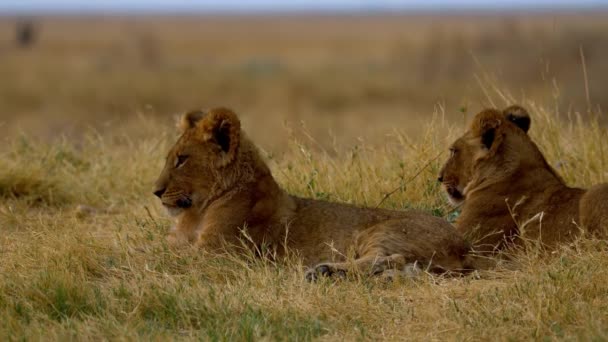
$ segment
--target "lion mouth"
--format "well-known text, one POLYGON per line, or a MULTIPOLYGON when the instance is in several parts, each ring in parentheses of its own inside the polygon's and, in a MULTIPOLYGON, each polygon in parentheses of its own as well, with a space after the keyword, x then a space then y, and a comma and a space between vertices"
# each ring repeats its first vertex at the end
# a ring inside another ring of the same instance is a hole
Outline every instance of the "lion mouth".
POLYGON ((465 199, 465 197, 461 191, 455 186, 447 184, 444 184, 446 192, 448 196, 448 200, 454 205, 458 205, 462 203, 465 199))
POLYGON ((174 201, 168 202, 163 201, 162 203, 163 205, 171 216, 177 216, 183 212, 185 210, 191 208, 193 203, 192 202, 191 198, 186 196, 184 197, 178 198, 178 199, 174 201))
POLYGON ((192 205, 192 200, 188 197, 184 197, 186 198, 181 198, 176 201, 176 206, 179 208, 183 209, 187 209, 191 207, 192 205))
POLYGON ((162 201, 163 206, 170 208, 189 209, 192 205, 192 200, 188 197, 183 197, 173 201, 162 201))

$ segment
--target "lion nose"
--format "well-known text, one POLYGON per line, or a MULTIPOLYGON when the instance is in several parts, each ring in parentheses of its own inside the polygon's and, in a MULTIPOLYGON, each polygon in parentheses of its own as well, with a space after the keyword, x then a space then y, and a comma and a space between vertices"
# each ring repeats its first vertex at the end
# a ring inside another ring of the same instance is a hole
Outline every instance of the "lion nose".
POLYGON ((163 189, 159 189, 155 191, 154 190, 154 195, 158 197, 159 198, 161 198, 164 193, 165 193, 166 189, 167 188, 161 188, 163 189))

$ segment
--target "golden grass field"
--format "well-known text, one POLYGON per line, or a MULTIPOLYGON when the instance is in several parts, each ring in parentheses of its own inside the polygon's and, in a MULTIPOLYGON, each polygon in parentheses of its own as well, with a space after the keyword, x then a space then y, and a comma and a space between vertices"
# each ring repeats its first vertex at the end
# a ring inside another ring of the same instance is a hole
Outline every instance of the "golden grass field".
POLYGON ((171 223, 151 191, 163 164, 166 151, 175 140, 174 116, 186 109, 226 105, 241 115, 243 127, 264 152, 276 179, 292 194, 358 204, 400 209, 415 207, 450 219, 454 216, 435 179, 451 140, 463 132, 465 122, 484 106, 520 103, 528 108, 533 120, 530 134, 570 185, 585 186, 608 180, 605 107, 608 75, 603 59, 608 51, 608 21, 603 13, 514 16, 453 16, 257 17, 43 18, 37 21, 39 41, 25 50, 13 45, 14 18, 0 18, 0 225, 0 340, 313 340, 607 340, 608 336, 608 243, 585 238, 551 253, 533 243, 493 269, 455 278, 428 275, 394 281, 354 276, 347 280, 306 283, 298 259, 271 261, 248 256, 215 256, 196 249, 172 250, 163 239, 171 223))

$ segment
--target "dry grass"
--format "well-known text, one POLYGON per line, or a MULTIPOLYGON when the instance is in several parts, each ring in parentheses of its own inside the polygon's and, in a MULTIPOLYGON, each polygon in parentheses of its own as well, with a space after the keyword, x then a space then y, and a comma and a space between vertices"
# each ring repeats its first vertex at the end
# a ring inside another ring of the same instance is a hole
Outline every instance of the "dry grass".
MULTIPOLYGON (((133 140, 127 135, 88 136, 81 142, 60 141, 48 146, 26 136, 5 149, 0 159, 9 166, 0 175, 0 224, 3 233, 0 241, 0 336, 4 339, 131 339, 166 338, 223 340, 396 339, 436 340, 455 339, 567 339, 600 340, 608 338, 607 242, 584 239, 548 255, 535 248, 516 254, 513 261, 501 264, 497 269, 455 279, 425 275, 417 279, 392 282, 355 277, 343 282, 306 283, 298 259, 273 262, 249 256, 216 256, 192 249, 176 251, 167 248, 163 238, 170 223, 150 192, 152 182, 161 165, 165 149, 175 137, 172 129, 140 117, 139 134, 148 138, 133 140), (111 213, 78 211, 78 203, 112 209, 111 213)), ((275 176, 287 190, 300 195, 375 206, 389 190, 401 186, 382 206, 394 208, 419 207, 441 216, 448 213, 434 177, 442 159, 433 159, 446 147, 435 132, 448 131, 451 139, 462 128, 438 120, 414 143, 395 133, 384 147, 349 146, 331 154, 317 150, 312 142, 293 142, 282 157, 268 157, 275 176), (412 179, 429 160, 430 164, 412 179)), ((556 114, 530 104, 534 117, 532 133, 553 163, 560 159, 561 171, 572 184, 588 185, 607 175, 601 165, 596 135, 603 128, 585 122, 556 120, 556 114)))
MULTIPOLYGON (((30 50, 18 51, 9 46, 10 21, 0 21, 1 129, 8 137, 0 151, 0 340, 196 339, 211 340, 529 340, 608 340, 608 246, 606 241, 583 239, 552 253, 533 246, 500 263, 496 269, 456 279, 428 275, 391 282, 354 276, 346 281, 306 283, 298 259, 270 261, 248 256, 219 256, 192 249, 173 251, 166 246, 164 236, 171 223, 150 192, 169 145, 176 139, 170 113, 201 105, 226 104, 243 113, 244 129, 266 150, 266 157, 278 182, 292 194, 371 206, 401 209, 415 206, 439 216, 452 216, 435 179, 449 141, 462 132, 464 122, 482 105, 492 103, 500 107, 518 101, 533 114, 531 134, 570 185, 587 186, 608 179, 606 133, 601 110, 588 111, 578 46, 594 45, 595 54, 585 49, 592 92, 603 78, 602 30, 605 24, 601 15, 589 17, 525 18, 442 18, 443 27, 430 25, 423 19, 395 17, 380 19, 319 18, 310 23, 289 19, 258 20, 247 44, 241 34, 255 19, 118 19, 107 21, 43 19, 44 39, 30 50), (540 41, 549 45, 560 59, 554 65, 569 86, 557 89, 549 76, 542 83, 519 69, 534 70, 535 50, 525 49, 540 41), (485 73, 475 67, 463 67, 467 48, 486 52, 477 57, 500 64, 511 60, 507 71, 490 64, 485 73), (524 40, 515 40, 518 50, 492 45, 492 37, 512 37, 513 24, 524 40), (441 54, 437 77, 430 56, 441 54), (282 35, 274 35, 276 22, 283 23, 282 35), (224 28, 221 38, 213 38, 218 27, 224 28), (422 70, 414 61, 429 63, 422 70), (183 34, 194 29, 201 35, 183 34)), ((590 94, 591 104, 606 100, 590 94)))

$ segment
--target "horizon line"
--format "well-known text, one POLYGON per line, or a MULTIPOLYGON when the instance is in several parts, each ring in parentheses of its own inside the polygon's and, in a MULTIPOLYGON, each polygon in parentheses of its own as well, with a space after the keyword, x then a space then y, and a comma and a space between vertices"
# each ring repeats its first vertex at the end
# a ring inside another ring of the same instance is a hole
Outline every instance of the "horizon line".
POLYGON ((559 3, 555 5, 545 4, 514 4, 502 3, 490 5, 429 5, 339 6, 302 6, 269 8, 265 7, 251 8, 231 8, 196 6, 139 6, 135 5, 125 6, 88 6, 77 8, 71 6, 49 7, 31 7, 3 8, 0 4, 0 16, 41 15, 64 15, 68 16, 77 15, 208 15, 304 15, 315 14, 319 15, 360 14, 383 14, 456 13, 509 13, 525 11, 531 13, 562 12, 586 12, 592 10, 608 10, 608 3, 589 2, 580 4, 571 4, 559 3))

